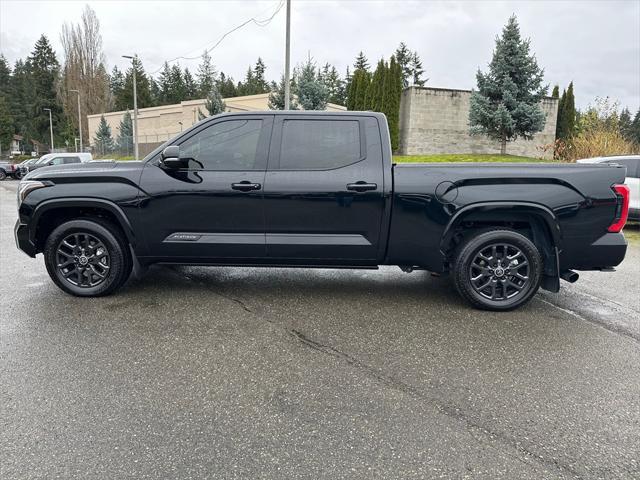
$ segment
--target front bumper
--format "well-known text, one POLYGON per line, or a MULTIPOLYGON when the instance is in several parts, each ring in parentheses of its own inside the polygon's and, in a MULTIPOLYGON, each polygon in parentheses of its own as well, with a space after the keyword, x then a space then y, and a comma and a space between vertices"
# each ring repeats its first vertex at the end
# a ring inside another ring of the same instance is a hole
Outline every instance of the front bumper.
POLYGON ((31 257, 35 257, 37 250, 35 245, 31 241, 29 237, 29 230, 28 225, 20 223, 20 220, 18 220, 14 228, 14 236, 16 243, 17 247, 31 257))

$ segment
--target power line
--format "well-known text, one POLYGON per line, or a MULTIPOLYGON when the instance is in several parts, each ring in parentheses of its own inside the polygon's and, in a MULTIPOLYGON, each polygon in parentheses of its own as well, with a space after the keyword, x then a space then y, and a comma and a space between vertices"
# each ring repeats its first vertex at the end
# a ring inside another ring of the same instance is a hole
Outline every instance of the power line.
MULTIPOLYGON (((260 27, 267 26, 279 12, 285 4, 285 0, 280 0, 280 1, 276 9, 271 15, 271 16, 263 20, 256 19, 256 16, 249 19, 223 34, 213 46, 205 50, 206 54, 212 51, 229 35, 250 23, 252 23, 260 27)), ((181 56, 165 61, 165 63, 172 63, 178 60, 193 60, 201 58, 202 54, 193 57, 181 56)), ((149 75, 154 75, 164 68, 164 65, 153 72, 149 75)))

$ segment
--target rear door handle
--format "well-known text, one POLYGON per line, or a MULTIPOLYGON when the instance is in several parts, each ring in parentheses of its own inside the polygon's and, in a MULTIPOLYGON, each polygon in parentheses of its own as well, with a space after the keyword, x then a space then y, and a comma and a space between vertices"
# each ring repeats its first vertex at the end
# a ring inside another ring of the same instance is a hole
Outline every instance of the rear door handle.
POLYGON ((259 183, 254 183, 247 181, 242 181, 240 182, 231 184, 231 188, 234 190, 243 191, 247 191, 260 190, 261 188, 261 184, 259 183))
POLYGON ((360 192, 368 191, 377 189, 377 184, 375 183, 369 183, 362 181, 357 181, 359 182, 351 183, 347 184, 347 190, 353 191, 360 192))

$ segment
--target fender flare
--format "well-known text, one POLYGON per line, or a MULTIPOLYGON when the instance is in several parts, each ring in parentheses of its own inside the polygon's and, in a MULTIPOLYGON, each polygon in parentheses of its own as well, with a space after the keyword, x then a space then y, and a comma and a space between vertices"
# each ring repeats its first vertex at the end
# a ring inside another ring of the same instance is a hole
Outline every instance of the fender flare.
POLYGON ((541 218, 546 224, 555 248, 558 252, 562 250, 562 234, 559 222, 554 212, 546 206, 530 202, 507 202, 498 201, 494 202, 483 202, 467 205, 459 210, 452 216, 443 233, 440 246, 443 253, 450 241, 455 227, 469 214, 479 212, 490 212, 500 210, 507 210, 515 214, 532 214, 541 218))
POLYGON ((58 208, 81 207, 98 208, 108 211, 115 216, 127 239, 132 247, 136 247, 134 230, 128 218, 119 206, 113 202, 108 200, 96 198, 68 197, 70 198, 53 199, 44 201, 36 206, 29 222, 30 226, 29 231, 29 239, 35 246, 35 238, 37 226, 42 215, 46 212, 58 208))

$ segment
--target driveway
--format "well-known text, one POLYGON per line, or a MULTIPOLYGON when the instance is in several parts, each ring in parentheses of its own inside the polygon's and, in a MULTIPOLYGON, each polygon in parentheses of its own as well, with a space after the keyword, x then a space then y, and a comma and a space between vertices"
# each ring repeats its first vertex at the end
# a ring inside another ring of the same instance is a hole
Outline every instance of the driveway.
POLYGON ((622 268, 614 273, 587 273, 574 286, 564 283, 561 295, 542 293, 520 311, 498 314, 470 309, 452 290, 451 281, 421 272, 405 274, 392 267, 376 271, 155 267, 142 280, 129 283, 118 295, 96 299, 79 299, 62 294, 47 277, 41 256, 33 260, 16 250, 13 241, 16 181, 0 183, 0 278, 3 305, 0 320, 0 479, 70 478, 249 478, 253 479, 330 478, 587 478, 640 478, 640 321, 639 294, 640 244, 634 243, 622 268))

